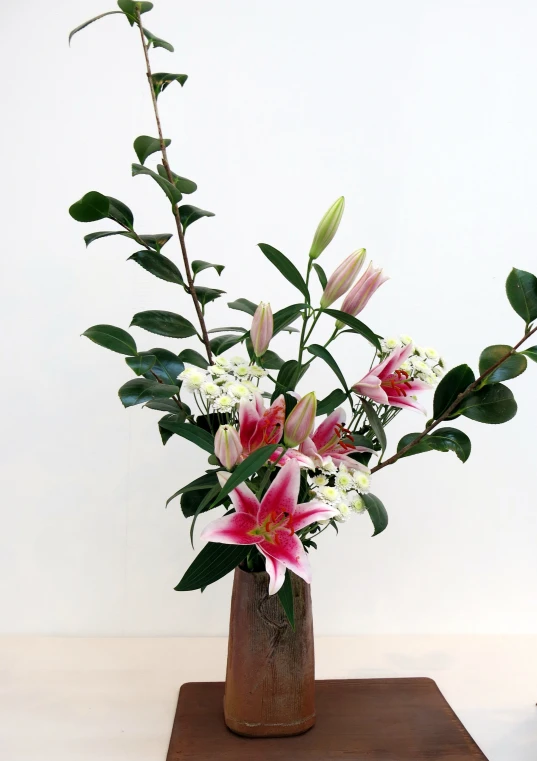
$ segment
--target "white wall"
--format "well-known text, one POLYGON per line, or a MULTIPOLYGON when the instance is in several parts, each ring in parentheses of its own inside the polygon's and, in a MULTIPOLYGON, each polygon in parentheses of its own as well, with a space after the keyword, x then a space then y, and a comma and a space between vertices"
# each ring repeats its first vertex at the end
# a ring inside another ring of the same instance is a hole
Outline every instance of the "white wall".
MULTIPOLYGON (((199 221, 188 233, 191 256, 227 264, 224 276, 209 273, 204 282, 227 289, 230 298, 270 299, 277 309, 297 299, 255 247, 258 240, 273 243, 302 267, 317 219, 340 193, 347 197, 347 211, 336 241, 320 260, 328 271, 353 249, 363 246, 392 277, 362 317, 380 333, 407 332, 439 349, 452 365, 476 361, 483 346, 516 341, 523 327, 504 297, 504 280, 511 266, 537 271, 535 36, 537 6, 532 2, 409 2, 205 0, 193 4, 161 0, 147 19, 148 28, 176 44, 176 53, 154 52, 154 69, 189 73, 184 90, 173 84, 160 101, 174 169, 200 184, 194 202, 217 213, 215 219, 199 221)), ((90 325, 105 322, 127 327, 134 312, 161 307, 194 316, 184 294, 124 259, 135 250, 126 240, 104 240, 85 250, 81 236, 104 225, 78 225, 67 216, 68 205, 92 188, 119 197, 130 205, 142 232, 172 231, 165 199, 148 178, 130 178, 131 142, 138 134, 155 134, 137 34, 118 16, 107 18, 67 42, 68 30, 108 7, 102 0, 38 2, 27 0, 4 9, 2 44, 2 287, 3 425, 1 471, 0 631, 14 633, 217 635, 227 631, 230 577, 200 593, 178 594, 172 589, 194 556, 178 502, 164 510, 165 499, 204 468, 204 454, 176 437, 163 449, 152 411, 122 408, 115 390, 130 377, 122 358, 78 337, 90 325)), ((317 633, 402 632, 536 632, 537 571, 534 453, 536 367, 511 383, 521 408, 515 420, 498 428, 462 421, 475 449, 464 467, 453 455, 430 453, 379 472, 374 489, 388 507, 391 522, 387 532, 372 540, 368 517, 345 524, 338 537, 326 533, 314 561, 314 595, 317 633)), ((368 358, 364 346, 349 337, 336 353, 351 381, 361 376, 368 358)), ((392 449, 403 432, 419 429, 422 418, 408 411, 389 430, 392 449)), ((332 390, 334 381, 319 362, 302 389, 332 390)), ((239 313, 228 312, 223 301, 209 310, 211 325, 236 323, 239 313)), ((140 346, 174 345, 133 328, 140 346)), ((292 341, 281 337, 274 348, 290 357, 292 341)), ((177 255, 173 240, 165 253, 177 255)))

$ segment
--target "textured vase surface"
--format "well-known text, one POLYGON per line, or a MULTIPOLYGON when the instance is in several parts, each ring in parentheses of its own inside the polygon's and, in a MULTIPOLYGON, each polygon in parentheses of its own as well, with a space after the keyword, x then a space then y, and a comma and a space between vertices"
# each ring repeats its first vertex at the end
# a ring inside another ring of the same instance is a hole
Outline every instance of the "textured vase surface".
POLYGON ((314 646, 310 586, 293 574, 292 581, 294 600, 295 630, 290 625, 277 595, 268 596, 269 578, 265 572, 249 573, 237 568, 235 572, 231 605, 230 625, 224 707, 225 722, 229 729, 238 734, 251 737, 277 737, 301 734, 311 728, 315 722, 314 646))

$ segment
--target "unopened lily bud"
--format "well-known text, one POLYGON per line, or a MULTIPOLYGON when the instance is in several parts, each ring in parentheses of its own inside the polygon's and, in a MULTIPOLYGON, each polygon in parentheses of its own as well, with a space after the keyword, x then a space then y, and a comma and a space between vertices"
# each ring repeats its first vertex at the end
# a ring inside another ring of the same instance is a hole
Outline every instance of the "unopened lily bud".
POLYGON ((260 357, 266 352, 273 334, 273 314, 269 303, 261 302, 257 308, 254 315, 250 332, 251 339, 256 357, 260 357))
MULTIPOLYGON (((363 310, 372 296, 381 285, 389 279, 383 272, 381 268, 376 268, 370 263, 366 271, 349 292, 345 298, 340 310, 354 316, 355 316, 363 310)), ((343 327, 343 323, 336 321, 336 327, 339 329, 343 327)))
POLYGON ((322 308, 328 307, 340 297, 349 290, 363 265, 366 255, 366 250, 363 248, 354 252, 343 261, 330 277, 324 290, 320 302, 322 308))
POLYGON ((284 442, 287 447, 295 447, 302 443, 309 437, 313 430, 315 422, 317 403, 315 392, 311 392, 302 397, 286 419, 284 426, 284 442))
POLYGON ((228 470, 235 465, 243 451, 238 432, 229 424, 219 426, 215 436, 215 454, 223 466, 228 470))
POLYGON ((318 258, 334 237, 339 226, 343 214, 345 203, 343 195, 330 207, 321 220, 318 226, 310 249, 309 256, 312 260, 318 258))

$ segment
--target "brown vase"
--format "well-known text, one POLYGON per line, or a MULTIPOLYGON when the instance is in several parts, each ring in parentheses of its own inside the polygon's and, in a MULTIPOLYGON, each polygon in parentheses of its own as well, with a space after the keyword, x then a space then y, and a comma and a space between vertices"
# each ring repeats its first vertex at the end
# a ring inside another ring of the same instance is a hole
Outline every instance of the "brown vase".
POLYGON ((264 572, 250 573, 237 568, 235 572, 231 606, 227 669, 224 702, 225 723, 229 729, 238 734, 250 737, 280 737, 300 734, 311 728, 315 722, 314 646, 310 586, 292 573, 294 602, 295 630, 290 625, 277 595, 268 595, 268 574, 264 572))

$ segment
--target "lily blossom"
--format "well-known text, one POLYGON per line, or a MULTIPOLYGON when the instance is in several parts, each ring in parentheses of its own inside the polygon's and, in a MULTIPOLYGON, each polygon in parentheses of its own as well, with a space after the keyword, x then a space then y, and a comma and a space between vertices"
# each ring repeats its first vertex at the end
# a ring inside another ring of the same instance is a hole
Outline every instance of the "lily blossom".
POLYGON ((371 370, 358 382, 351 389, 359 395, 366 396, 378 403, 403 408, 412 408, 425 413, 424 407, 413 397, 414 393, 431 389, 430 384, 417 379, 410 379, 408 373, 400 369, 401 366, 413 352, 413 344, 408 345, 395 350, 384 360, 371 370))
MULTIPOLYGON (((341 306, 341 311, 346 312, 354 317, 362 311, 378 288, 389 279, 383 272, 381 268, 375 268, 371 261, 366 271, 347 294, 341 306)), ((343 327, 343 323, 336 321, 336 325, 339 329, 343 327)))
POLYGON ((303 442, 300 447, 300 452, 307 456, 314 462, 315 466, 321 466, 328 456, 336 466, 344 464, 349 469, 368 471, 367 467, 350 457, 351 453, 375 453, 375 450, 362 446, 355 446, 352 437, 352 433, 344 427, 346 416, 345 412, 342 408, 338 408, 328 416, 317 428, 310 438, 303 442))
POLYGON ((229 470, 237 463, 242 453, 242 448, 238 432, 230 425, 227 424, 219 426, 215 436, 215 454, 224 467, 229 470))
MULTIPOLYGON (((247 485, 243 483, 231 491, 230 496, 235 512, 214 520, 203 530, 200 538, 225 544, 255 545, 266 560, 266 569, 269 575, 269 595, 275 594, 283 586, 286 567, 311 584, 311 570, 309 560, 303 545, 296 532, 317 521, 327 520, 337 515, 338 510, 317 499, 297 505, 300 483, 300 469, 297 462, 289 461, 279 472, 260 502, 247 485)), ((221 474, 221 482, 225 482, 230 474, 221 474)))
POLYGON ((260 357, 264 355, 267 350, 273 335, 273 314, 269 303, 261 302, 254 313, 250 334, 254 350, 256 357, 260 357))
POLYGON ((269 408, 265 409, 262 396, 256 392, 252 401, 245 398, 241 400, 239 408, 239 434, 244 457, 263 446, 278 443, 282 437, 285 418, 285 403, 284 396, 280 395, 269 408))

